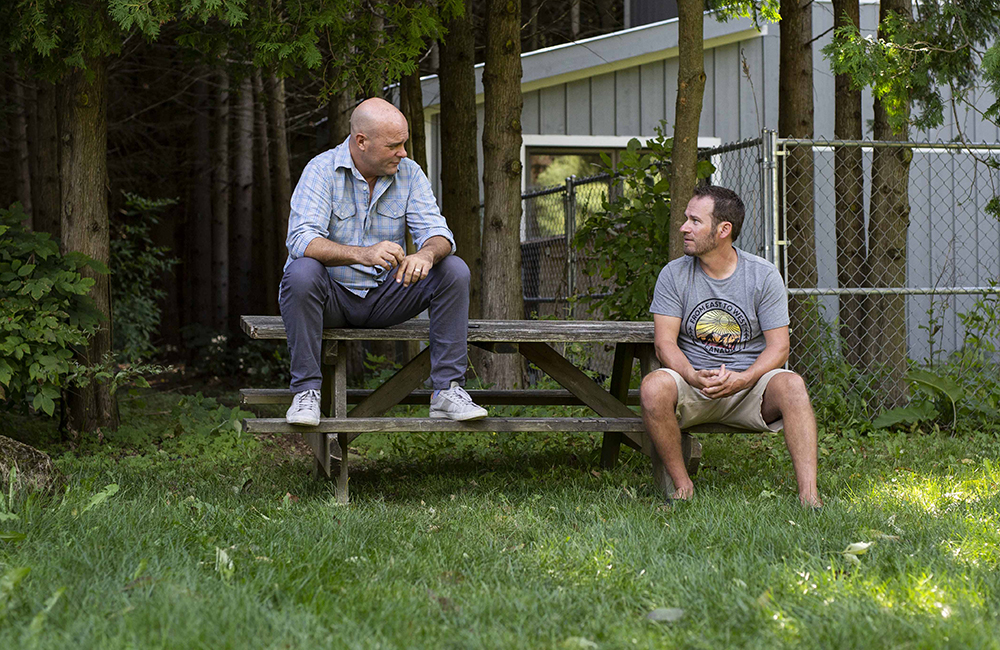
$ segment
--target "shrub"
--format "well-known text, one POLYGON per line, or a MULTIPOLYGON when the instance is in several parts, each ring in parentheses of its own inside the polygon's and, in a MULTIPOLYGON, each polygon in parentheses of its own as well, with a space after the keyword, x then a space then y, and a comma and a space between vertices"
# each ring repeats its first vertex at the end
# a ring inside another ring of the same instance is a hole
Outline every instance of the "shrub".
MULTIPOLYGON (((581 215, 581 224, 574 238, 574 246, 587 254, 581 255, 583 268, 589 275, 597 275, 605 281, 603 286, 594 287, 590 292, 597 296, 589 311, 601 310, 606 318, 613 320, 649 320, 648 308, 659 271, 669 259, 670 223, 670 187, 666 171, 672 152, 672 139, 665 136, 665 123, 660 124, 655 137, 647 141, 643 150, 639 140, 633 138, 621 155, 618 169, 614 170, 606 153, 601 155, 605 171, 615 173, 621 184, 620 191, 603 200, 602 210, 592 215, 581 215)), ((699 161, 698 178, 705 178, 715 169, 708 161, 699 161)))
POLYGON ((79 368, 73 360, 73 347, 85 345, 88 338, 96 332, 103 317, 87 294, 95 280, 81 276, 79 270, 86 265, 100 273, 109 272, 102 264, 80 253, 59 254, 59 246, 45 233, 30 232, 22 223, 26 217, 18 203, 7 210, 0 209, 0 396, 8 405, 27 402, 35 409, 52 416, 60 391, 79 368))

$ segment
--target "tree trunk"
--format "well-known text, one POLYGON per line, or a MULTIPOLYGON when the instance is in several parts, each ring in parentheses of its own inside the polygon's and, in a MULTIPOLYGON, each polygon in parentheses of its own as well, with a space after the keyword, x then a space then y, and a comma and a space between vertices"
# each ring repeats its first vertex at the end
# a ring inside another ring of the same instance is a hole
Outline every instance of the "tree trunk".
POLYGON ((229 214, 230 192, 229 143, 229 75, 223 63, 219 68, 216 81, 213 144, 212 243, 213 313, 212 326, 216 331, 223 332, 228 328, 229 270, 229 214))
POLYGON ((211 118, 213 102, 206 71, 202 71, 194 87, 196 106, 193 127, 193 147, 192 156, 195 177, 191 179, 193 199, 189 208, 188 227, 186 231, 188 242, 188 261, 186 271, 189 302, 192 308, 192 321, 208 327, 213 325, 213 298, 212 275, 213 264, 212 229, 212 193, 213 189, 212 176, 211 118))
POLYGON ((13 104, 13 114, 10 121, 11 133, 11 139, 14 144, 16 184, 16 195, 22 206, 26 217, 26 225, 30 228, 34 228, 32 220, 33 214, 31 164, 31 159, 29 146, 26 96, 24 81, 19 73, 19 67, 15 60, 12 67, 10 78, 13 104))
MULTIPOLYGON (((781 19, 779 86, 779 137, 813 138, 813 100, 811 0, 782 0, 780 7, 781 19)), ((789 288, 815 288, 817 284, 815 233, 813 208, 814 172, 812 147, 792 145, 784 159, 785 226, 787 233, 788 276, 785 280, 789 288)), ((815 299, 794 295, 789 302, 791 347, 788 364, 794 369, 810 374, 816 369, 811 363, 819 358, 818 342, 820 321, 815 299)))
POLYGON ((38 137, 35 145, 38 173, 32 188, 35 192, 33 225, 36 231, 49 233, 54 241, 61 241, 61 204, 59 118, 58 112, 59 100, 57 86, 39 80, 37 91, 37 129, 38 137))
POLYGON ((669 247, 670 260, 683 256, 683 238, 677 234, 685 219, 684 214, 697 180, 697 144, 705 84, 703 37, 704 0, 678 0, 679 55, 678 64, 678 82, 670 176, 671 208, 669 247))
POLYGON ((258 189, 254 194, 257 205, 254 239, 258 253, 255 257, 258 261, 255 271, 255 277, 262 278, 264 295, 260 297, 254 312, 262 310, 266 314, 278 315, 277 293, 280 270, 277 253, 280 241, 275 238, 273 225, 276 219, 274 207, 268 134, 267 130, 266 97, 264 93, 263 78, 259 69, 254 69, 253 82, 255 117, 255 153, 254 158, 256 162, 255 184, 258 189))
POLYGON ((273 224, 273 235, 280 245, 276 247, 276 264, 278 269, 282 269, 288 252, 284 244, 286 239, 290 209, 291 187, 289 152, 286 130, 285 97, 284 81, 271 74, 266 81, 270 156, 273 171, 272 175, 275 216, 273 224))
POLYGON ((350 119, 353 103, 353 93, 346 89, 338 92, 333 95, 328 105, 328 117, 329 137, 328 148, 333 148, 341 144, 350 134, 350 119))
MULTIPOLYGON (((868 285, 872 287, 906 287, 906 240, 909 224, 910 207, 908 193, 909 167, 913 152, 907 148, 873 148, 869 230, 868 285)), ((905 297, 900 295, 872 296, 865 331, 868 338, 867 348, 871 353, 871 369, 886 378, 883 387, 883 407, 900 406, 906 399, 905 375, 907 363, 905 297)), ((875 100, 873 134, 876 141, 907 141, 908 129, 895 133, 890 126, 887 114, 881 102, 875 100)), ((912 18, 911 0, 883 0, 880 5, 879 38, 886 38, 883 28, 884 22, 891 12, 907 20, 912 18)))
MULTIPOLYGON (((863 153, 860 147, 838 147, 835 153, 836 238, 837 242, 838 286, 842 288, 856 288, 864 285, 866 275, 865 222, 863 194, 863 153)), ((864 315, 869 307, 866 296, 840 296, 839 322, 845 362, 858 368, 866 358, 863 342, 864 315)), ((836 140, 860 140, 862 136, 861 91, 854 87, 849 74, 842 74, 835 77, 835 119, 834 134, 836 140)), ((834 0, 833 7, 836 28, 851 24, 859 26, 859 0, 834 0)))
MULTIPOLYGON (((100 59, 87 59, 87 72, 77 69, 63 78, 59 102, 61 133, 60 175, 62 248, 65 252, 79 251, 107 266, 110 255, 108 201, 106 63, 100 59)), ((96 380, 83 387, 75 387, 67 391, 65 409, 67 429, 80 432, 92 432, 99 428, 116 429, 119 423, 118 405, 106 382, 96 380)), ((112 349, 112 335, 110 277, 96 272, 85 266, 80 272, 96 281, 89 293, 107 320, 85 349, 79 351, 78 360, 85 365, 100 364, 112 349)))
POLYGON ((247 75, 241 81, 235 109, 234 130, 235 128, 233 167, 234 176, 233 181, 234 193, 230 227, 230 303, 231 307, 229 328, 233 332, 239 332, 239 315, 249 308, 252 290, 253 202, 253 94, 251 77, 247 75))
POLYGON ((400 99, 401 109, 408 121, 409 133, 409 140, 407 144, 408 156, 415 162, 427 173, 427 162, 423 102, 419 68, 416 68, 413 73, 402 78, 400 85, 400 99))
POLYGON ((471 8, 467 5, 466 14, 447 23, 448 37, 440 48, 440 70, 439 74, 441 99, 440 126, 441 159, 442 210, 456 239, 457 254, 465 261, 470 270, 470 318, 482 317, 482 224, 480 210, 478 157, 476 144, 477 132, 477 115, 475 94, 474 52, 475 37, 472 25, 471 8))
MULTIPOLYGON (((520 224, 522 209, 520 196, 522 165, 520 161, 522 97, 520 84, 522 75, 520 56, 520 0, 488 0, 485 66, 483 77, 485 104, 483 143, 484 157, 485 226, 483 236, 483 276, 490 278, 488 291, 484 292, 484 317, 492 319, 516 319, 524 317, 521 273, 520 224)), ((520 360, 512 355, 491 355, 484 368, 487 381, 501 388, 510 388, 520 383, 520 360)))

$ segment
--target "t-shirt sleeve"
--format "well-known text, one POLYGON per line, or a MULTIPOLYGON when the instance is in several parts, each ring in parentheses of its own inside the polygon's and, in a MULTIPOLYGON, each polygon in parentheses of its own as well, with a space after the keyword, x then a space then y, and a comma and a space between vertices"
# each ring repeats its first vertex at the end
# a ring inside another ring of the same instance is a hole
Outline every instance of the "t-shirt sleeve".
POLYGON ((669 268, 669 266, 665 266, 661 271, 655 284, 650 312, 654 314, 683 318, 681 298, 677 290, 674 275, 669 268))
POLYGON ((788 298, 783 282, 777 269, 768 263, 757 309, 757 316, 759 325, 762 331, 774 329, 789 325, 788 298))

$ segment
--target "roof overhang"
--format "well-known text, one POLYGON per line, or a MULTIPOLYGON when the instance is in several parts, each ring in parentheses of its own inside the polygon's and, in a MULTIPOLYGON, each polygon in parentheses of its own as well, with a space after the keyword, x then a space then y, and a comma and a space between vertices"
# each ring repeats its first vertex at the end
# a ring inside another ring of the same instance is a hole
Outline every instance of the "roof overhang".
MULTIPOLYGON (((522 93, 679 56, 678 18, 663 21, 522 54, 522 93)), ((718 21, 712 13, 706 13, 704 19, 704 50, 767 35, 768 25, 755 26, 750 18, 735 18, 725 22, 718 21)), ((440 95, 438 75, 430 75, 421 79, 426 118, 440 111, 440 95)), ((484 103, 482 78, 484 63, 475 66, 477 104, 484 103)))

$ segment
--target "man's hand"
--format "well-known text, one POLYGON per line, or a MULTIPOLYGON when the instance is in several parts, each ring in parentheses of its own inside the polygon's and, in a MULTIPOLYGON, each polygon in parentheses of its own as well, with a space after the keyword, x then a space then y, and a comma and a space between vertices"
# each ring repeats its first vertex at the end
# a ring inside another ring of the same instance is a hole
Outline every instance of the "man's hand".
POLYGON ((422 250, 403 258, 395 275, 396 283, 402 282, 404 287, 417 282, 426 277, 430 270, 434 264, 434 258, 433 254, 422 250))
POLYGON ((403 261, 405 257, 403 248, 398 243, 387 241, 382 241, 374 245, 362 248, 360 256, 359 263, 365 266, 369 266, 380 267, 386 270, 390 270, 395 267, 403 261))
POLYGON ((695 375, 700 381, 701 385, 697 386, 705 396, 714 399, 730 396, 742 390, 749 388, 752 384, 750 378, 744 373, 732 372, 726 369, 724 364, 717 370, 708 370, 698 371, 695 375))

